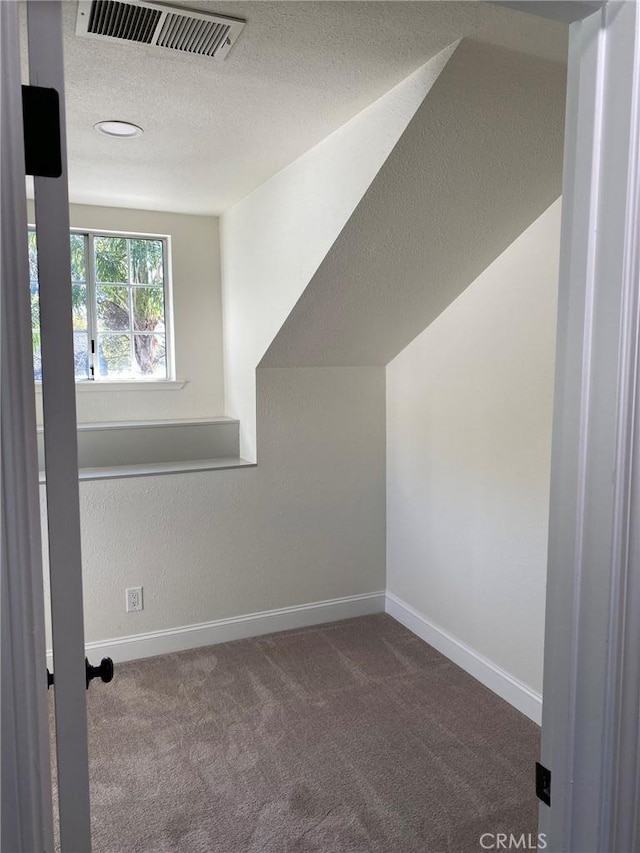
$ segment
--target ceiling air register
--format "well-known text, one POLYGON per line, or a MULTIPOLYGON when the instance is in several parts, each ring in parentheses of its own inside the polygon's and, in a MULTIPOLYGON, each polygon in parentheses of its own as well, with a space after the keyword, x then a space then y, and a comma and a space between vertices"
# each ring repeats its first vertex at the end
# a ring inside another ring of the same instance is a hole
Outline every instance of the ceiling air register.
POLYGON ((97 39, 106 39, 124 42, 132 42, 221 60, 225 59, 245 26, 245 22, 241 20, 175 6, 138 0, 81 0, 78 5, 76 35, 97 39))

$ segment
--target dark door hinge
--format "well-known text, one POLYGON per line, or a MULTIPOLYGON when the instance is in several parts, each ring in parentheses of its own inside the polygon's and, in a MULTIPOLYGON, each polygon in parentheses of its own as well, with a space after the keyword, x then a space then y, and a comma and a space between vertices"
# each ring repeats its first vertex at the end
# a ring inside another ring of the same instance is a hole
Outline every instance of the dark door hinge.
POLYGON ((59 97, 57 89, 22 85, 23 127, 25 162, 25 171, 27 175, 56 178, 62 176, 61 138, 59 97))
POLYGON ((550 799, 551 771, 538 762, 536 762, 536 794, 539 800, 548 806, 551 804, 550 799))

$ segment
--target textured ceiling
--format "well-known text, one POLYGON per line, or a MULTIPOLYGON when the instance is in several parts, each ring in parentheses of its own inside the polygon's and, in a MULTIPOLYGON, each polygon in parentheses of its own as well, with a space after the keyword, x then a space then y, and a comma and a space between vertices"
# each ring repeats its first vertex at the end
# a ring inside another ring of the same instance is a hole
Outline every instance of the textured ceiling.
POLYGON ((359 112, 449 44, 465 36, 562 62, 566 55, 567 26, 481 2, 211 2, 190 0, 182 5, 247 19, 247 27, 225 63, 142 46, 103 42, 75 37, 76 2, 64 2, 64 17, 70 196, 74 202, 212 214, 225 210, 359 112), (101 137, 92 129, 96 121, 115 118, 135 122, 146 130, 141 139, 121 140, 101 137))

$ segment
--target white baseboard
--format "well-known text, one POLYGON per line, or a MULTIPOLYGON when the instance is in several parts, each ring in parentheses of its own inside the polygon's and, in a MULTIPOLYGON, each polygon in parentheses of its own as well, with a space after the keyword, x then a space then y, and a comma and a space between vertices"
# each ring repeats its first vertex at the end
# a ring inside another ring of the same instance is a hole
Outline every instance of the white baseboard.
POLYGON ((542 717, 542 696, 537 693, 492 662, 432 622, 394 594, 386 592, 386 612, 427 643, 432 646, 483 684, 539 725, 542 717))
MULTIPOLYGON (((380 591, 254 613, 192 625, 87 643, 85 647, 86 655, 95 666, 102 657, 112 657, 114 664, 241 639, 249 638, 269 633, 315 625, 354 617, 385 612, 385 593, 380 591)), ((52 651, 47 650, 47 665, 52 668, 52 651)))
MULTIPOLYGON (((391 616, 535 722, 541 724, 542 697, 499 667, 432 622, 392 593, 380 591, 248 614, 197 624, 86 643, 86 656, 96 665, 102 657, 112 657, 114 664, 252 637, 386 611, 391 616)), ((47 650, 47 666, 52 669, 52 652, 47 650)))

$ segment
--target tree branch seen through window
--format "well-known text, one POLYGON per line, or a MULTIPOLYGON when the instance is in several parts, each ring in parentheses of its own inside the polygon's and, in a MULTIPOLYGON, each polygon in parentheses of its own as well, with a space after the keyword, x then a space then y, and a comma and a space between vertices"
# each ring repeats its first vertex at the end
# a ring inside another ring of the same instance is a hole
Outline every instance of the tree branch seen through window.
MULTIPOLYGON (((167 379, 164 239, 154 238, 72 233, 70 239, 72 280, 71 285, 76 379, 167 379)), ((37 270, 37 244, 35 232, 31 231, 29 237, 34 374, 36 379, 42 379, 37 270)))

